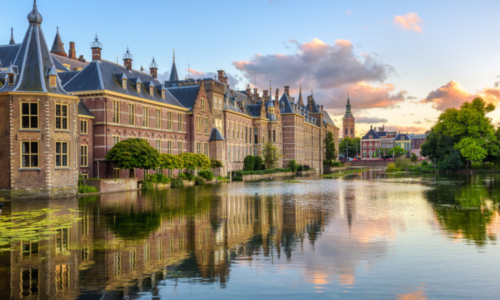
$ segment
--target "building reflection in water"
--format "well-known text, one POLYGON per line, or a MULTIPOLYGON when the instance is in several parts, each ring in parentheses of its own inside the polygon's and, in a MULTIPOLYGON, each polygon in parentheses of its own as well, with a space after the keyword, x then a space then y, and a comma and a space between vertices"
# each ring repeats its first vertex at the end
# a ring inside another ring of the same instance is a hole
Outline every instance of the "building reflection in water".
POLYGON ((320 203, 313 205, 296 201, 290 196, 274 197, 216 194, 213 187, 208 186, 143 193, 119 193, 87 198, 58 200, 22 201, 11 202, 4 207, 3 214, 36 209, 53 208, 59 209, 47 215, 47 219, 66 214, 74 215, 75 222, 68 228, 54 228, 55 235, 38 243, 22 242, 10 244, 10 251, 0 251, 1 260, 0 299, 73 299, 83 294, 97 296, 107 292, 115 298, 133 297, 141 292, 148 292, 155 296, 159 294, 158 283, 164 279, 213 283, 224 287, 228 283, 232 261, 237 256, 251 260, 255 254, 261 254, 272 259, 284 256, 290 261, 293 250, 308 240, 312 245, 325 227, 325 215, 329 211, 320 203))

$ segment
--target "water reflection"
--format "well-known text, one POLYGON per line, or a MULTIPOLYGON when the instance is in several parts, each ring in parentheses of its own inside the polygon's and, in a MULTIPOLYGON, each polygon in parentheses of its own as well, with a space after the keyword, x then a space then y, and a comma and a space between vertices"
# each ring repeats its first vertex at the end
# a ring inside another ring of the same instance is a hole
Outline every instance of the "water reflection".
POLYGON ((487 251, 500 231, 498 179, 494 176, 456 177, 389 177, 373 171, 337 180, 303 180, 299 183, 267 182, 206 186, 141 193, 133 192, 112 194, 78 199, 19 201, 6 204, 2 214, 46 208, 58 208, 46 216, 49 221, 67 215, 75 220, 70 226, 53 228, 57 233, 40 242, 18 241, 6 246, 0 253, 0 299, 152 299, 186 298, 207 299, 252 299, 273 294, 275 298, 298 299, 311 298, 313 294, 319 297, 368 298, 427 299, 446 293, 472 296, 469 284, 483 284, 482 291, 487 293, 498 289, 489 264, 500 259, 492 254, 471 257, 467 249, 455 247, 450 240, 465 240, 487 251), (492 281, 466 278, 473 272, 467 263, 456 264, 464 254, 474 262, 474 269, 492 281), (453 274, 445 273, 433 267, 444 263, 447 270, 454 270, 453 274), (450 260, 446 262, 434 253, 446 253, 450 260), (451 290, 449 286, 454 282, 467 282, 451 290))

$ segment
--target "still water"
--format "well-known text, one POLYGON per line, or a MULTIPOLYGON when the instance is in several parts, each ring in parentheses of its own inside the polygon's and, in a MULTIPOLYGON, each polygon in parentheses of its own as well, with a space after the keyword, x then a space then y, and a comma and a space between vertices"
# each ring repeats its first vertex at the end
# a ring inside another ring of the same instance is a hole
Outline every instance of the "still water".
POLYGON ((0 253, 0 299, 381 299, 498 299, 500 294, 500 248, 496 240, 500 232, 500 176, 492 175, 460 176, 386 177, 375 170, 341 179, 300 178, 298 184, 279 181, 222 184, 142 193, 138 192, 121 193, 76 199, 36 200, 7 202, 2 210, 2 231, 11 226, 22 233, 2 234, 0 253))

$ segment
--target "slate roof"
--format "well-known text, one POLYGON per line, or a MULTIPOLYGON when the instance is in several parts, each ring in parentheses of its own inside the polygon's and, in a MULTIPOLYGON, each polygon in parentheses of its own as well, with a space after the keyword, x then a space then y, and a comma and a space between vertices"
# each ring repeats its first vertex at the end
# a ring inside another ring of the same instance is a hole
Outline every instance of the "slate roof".
POLYGON ((82 102, 79 102, 78 105, 78 115, 88 116, 90 117, 94 117, 94 116, 82 102))
POLYGON ((169 81, 179 81, 179 79, 177 71, 175 61, 175 57, 174 59, 171 70, 170 75, 169 81))
POLYGON ((261 105, 259 104, 251 104, 246 106, 249 113, 252 117, 260 117, 261 109, 261 105))
POLYGON ((65 89, 70 92, 78 92, 98 90, 108 90, 130 96, 137 97, 166 104, 185 107, 165 88, 165 100, 161 96, 161 91, 164 87, 161 83, 150 75, 134 70, 129 71, 123 66, 104 60, 102 61, 92 61, 81 71, 64 85, 65 89), (149 92, 142 84, 139 93, 136 88, 132 85, 131 80, 127 80, 127 88, 123 89, 121 81, 116 80, 116 74, 124 74, 129 78, 139 79, 143 82, 153 81, 156 88, 152 96, 149 92))
POLYGON ((225 140, 224 138, 217 128, 212 128, 212 130, 210 136, 209 141, 221 141, 225 140))
POLYGON ((286 93, 283 93, 283 94, 279 101, 279 107, 282 114, 285 113, 294 113, 296 112, 295 107, 290 99, 286 93), (283 104, 285 105, 282 105, 283 104))
POLYGON ((56 54, 67 56, 66 51, 65 53, 64 45, 60 37, 58 29, 57 28, 57 32, 50 52, 56 54))
MULTIPOLYGON (((34 3, 32 12, 28 15, 29 26, 23 41, 15 58, 12 62, 16 74, 15 85, 4 85, 0 92, 15 91, 32 92, 47 92, 66 95, 69 95, 63 88, 59 78, 56 82, 56 87, 50 87, 47 74, 49 74, 51 68, 55 68, 55 64, 50 53, 42 30, 41 25, 43 19, 37 9, 36 3, 34 3)), ((16 47, 16 45, 10 47, 16 47)))
POLYGON ((185 107, 191 109, 193 108, 196 98, 199 92, 200 88, 198 85, 191 85, 193 86, 172 87, 168 87, 167 90, 185 107))
POLYGON ((380 137, 374 129, 370 129, 367 134, 364 135, 362 139, 369 139, 370 134, 372 137, 372 139, 380 139, 380 137))
POLYGON ((328 112, 324 110, 321 110, 321 114, 322 112, 324 116, 323 117, 323 122, 331 125, 336 126, 328 112))
MULTIPOLYGON (((312 100, 311 100, 313 105, 312 106, 312 111, 309 112, 311 113, 320 113, 320 107, 316 102, 314 98, 314 96, 312 96, 312 100)), ((309 108, 309 105, 306 107, 309 108)))
POLYGON ((60 72, 58 73, 59 79, 60 79, 63 86, 70 80, 80 72, 81 71, 72 71, 70 72, 60 72))
POLYGON ((379 132, 381 131, 377 132, 377 134, 381 137, 386 137, 387 136, 387 132, 379 132))
POLYGON ((15 44, 13 45, 4 45, 0 46, 0 59, 2 63, 2 68, 9 68, 11 61, 13 64, 15 60, 21 46, 21 44, 15 44))
MULTIPOLYGON (((71 59, 67 57, 59 56, 61 55, 52 54, 53 58, 54 58, 59 62, 62 64, 65 64, 70 66, 70 68, 68 71, 74 71, 78 69, 82 69, 86 67, 88 64, 88 62, 83 62, 76 60, 71 59)), ((67 70, 67 67, 63 65, 63 67, 67 70)))
POLYGON ((299 98, 297 102, 297 103, 299 106, 303 106, 305 105, 303 99, 301 87, 300 88, 299 94, 299 98))
POLYGON ((16 44, 14 38, 13 32, 13 28, 11 26, 11 38, 9 42, 9 45, 12 45, 16 44))
POLYGON ((406 141, 410 141, 410 139, 408 135, 406 134, 398 134, 395 139, 395 141, 399 141, 403 140, 406 141))

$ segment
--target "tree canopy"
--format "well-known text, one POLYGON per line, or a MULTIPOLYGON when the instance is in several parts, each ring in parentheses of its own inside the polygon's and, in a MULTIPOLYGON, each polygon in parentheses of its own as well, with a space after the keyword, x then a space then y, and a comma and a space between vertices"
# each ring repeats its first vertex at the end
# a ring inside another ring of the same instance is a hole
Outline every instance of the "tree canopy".
POLYGON ((357 154, 360 150, 360 144, 361 138, 359 137, 352 139, 348 137, 344 137, 340 143, 339 148, 339 153, 344 155, 345 157, 347 151, 348 151, 347 155, 349 156, 347 157, 353 157, 357 155, 357 154), (346 149, 347 146, 347 150, 346 149))
POLYGON ((164 169, 168 169, 172 170, 177 169, 184 169, 184 161, 179 155, 175 155, 163 153, 161 154, 160 155, 160 168, 164 169))
POLYGON ((268 141, 264 146, 264 148, 262 154, 263 158, 263 162, 268 169, 271 168, 275 167, 278 161, 282 156, 282 154, 278 152, 277 148, 272 142, 268 141))
POLYGON ((107 161, 113 162, 115 166, 121 169, 157 169, 160 164, 159 155, 158 151, 149 144, 146 140, 137 138, 130 138, 116 144, 110 150, 105 157, 107 161))
POLYGON ((328 162, 335 161, 337 156, 334 137, 332 133, 328 131, 327 135, 324 140, 325 148, 325 160, 328 162))

